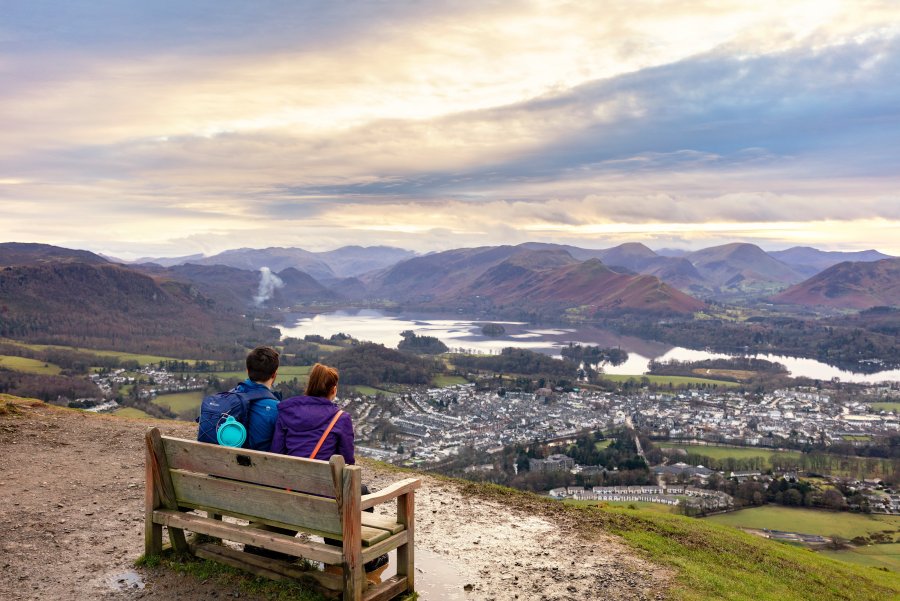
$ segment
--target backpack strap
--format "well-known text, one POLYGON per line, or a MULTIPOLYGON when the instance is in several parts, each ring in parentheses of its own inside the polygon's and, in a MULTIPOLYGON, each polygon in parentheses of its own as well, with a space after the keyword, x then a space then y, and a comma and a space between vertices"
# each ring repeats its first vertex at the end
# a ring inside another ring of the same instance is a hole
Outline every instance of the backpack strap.
POLYGON ((329 433, 330 433, 338 420, 344 412, 342 410, 338 410, 331 421, 319 440, 317 444, 309 458, 314 460, 316 456, 329 433))

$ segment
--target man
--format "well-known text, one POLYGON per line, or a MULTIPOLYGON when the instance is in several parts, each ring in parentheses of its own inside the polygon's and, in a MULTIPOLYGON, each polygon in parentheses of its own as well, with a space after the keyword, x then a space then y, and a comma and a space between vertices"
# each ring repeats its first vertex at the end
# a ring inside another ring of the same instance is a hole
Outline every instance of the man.
POLYGON ((254 349, 247 355, 246 362, 248 378, 236 386, 235 391, 246 396, 250 402, 247 423, 247 441, 244 448, 262 451, 270 451, 281 394, 272 390, 279 366, 279 354, 273 347, 261 346, 254 349))

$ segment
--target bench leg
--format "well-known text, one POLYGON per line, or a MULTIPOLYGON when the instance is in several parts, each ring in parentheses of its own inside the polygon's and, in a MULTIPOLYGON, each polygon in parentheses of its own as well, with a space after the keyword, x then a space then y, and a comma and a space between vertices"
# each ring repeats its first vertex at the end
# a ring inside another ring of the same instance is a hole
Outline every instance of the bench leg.
POLYGON ((159 495, 154 483, 154 467, 149 448, 145 454, 145 459, 146 463, 145 468, 146 476, 145 499, 145 556, 159 555, 162 551, 162 525, 153 522, 153 514, 154 510, 160 507, 160 502, 159 495))
POLYGON ((408 536, 408 542, 397 548, 397 574, 407 578, 408 590, 411 593, 415 591, 414 546, 414 533, 415 525, 414 502, 414 493, 410 492, 397 498, 397 516, 398 522, 405 525, 408 536))
POLYGON ((362 559, 361 522, 360 500, 361 478, 359 469, 348 469, 343 471, 342 478, 342 501, 341 505, 343 536, 343 575, 344 601, 360 601, 367 585, 362 559))

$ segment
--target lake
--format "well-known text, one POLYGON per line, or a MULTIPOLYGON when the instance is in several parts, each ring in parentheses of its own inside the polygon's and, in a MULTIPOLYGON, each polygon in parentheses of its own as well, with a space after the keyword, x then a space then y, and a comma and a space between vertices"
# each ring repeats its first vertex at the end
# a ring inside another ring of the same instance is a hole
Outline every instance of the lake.
MULTIPOLYGON (((342 311, 313 315, 298 315, 280 328, 283 336, 301 338, 309 334, 318 334, 327 338, 338 333, 396 348, 401 339, 400 332, 410 329, 417 334, 437 337, 453 351, 473 353, 497 353, 503 348, 514 346, 559 357, 561 348, 570 342, 605 347, 619 347, 629 352, 629 359, 620 366, 605 366, 604 371, 611 374, 646 374, 650 360, 665 361, 671 360, 688 361, 730 357, 726 354, 676 347, 665 343, 628 336, 623 336, 592 326, 538 327, 520 322, 494 321, 490 322, 458 318, 436 317, 412 314, 391 315, 375 310, 342 311), (507 331, 503 336, 491 338, 481 334, 481 327, 487 323, 501 323, 507 331)), ((840 369, 813 359, 757 354, 751 357, 782 363, 793 376, 801 376, 828 381, 836 377, 848 382, 867 382, 900 381, 900 369, 887 370, 870 374, 860 374, 840 369)))

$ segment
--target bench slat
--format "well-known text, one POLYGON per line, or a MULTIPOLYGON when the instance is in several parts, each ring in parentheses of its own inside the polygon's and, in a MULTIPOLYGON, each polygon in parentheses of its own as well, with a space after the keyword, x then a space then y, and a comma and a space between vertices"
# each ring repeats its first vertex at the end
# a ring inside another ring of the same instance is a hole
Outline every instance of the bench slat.
POLYGON ((342 527, 335 500, 275 488, 218 478, 211 476, 174 469, 170 471, 178 505, 203 509, 253 520, 259 515, 261 521, 278 526, 320 533, 336 538, 340 538, 342 527))
POLYGON ((340 549, 323 543, 308 542, 286 535, 257 529, 252 526, 243 526, 191 514, 168 510, 158 510, 153 513, 153 522, 167 526, 184 529, 194 532, 241 543, 253 545, 280 552, 303 557, 313 561, 319 561, 330 564, 339 564, 342 560, 340 549))
POLYGON ((381 555, 396 548, 401 545, 405 544, 408 540, 408 535, 406 531, 394 535, 369 547, 363 549, 362 558, 363 563, 367 563, 381 555))
POLYGON ((199 557, 217 561, 275 580, 298 580, 314 583, 333 591, 340 591, 342 586, 341 577, 314 570, 304 570, 299 567, 277 559, 267 558, 209 543, 194 546, 194 553, 199 557))
POLYGON ((387 516, 382 516, 366 512, 361 513, 361 525, 388 531, 391 534, 395 534, 404 530, 405 526, 397 522, 396 518, 392 518, 387 516))
POLYGON ((237 449, 175 438, 163 437, 170 469, 179 469, 228 478, 334 498, 335 490, 331 470, 328 462, 242 449, 237 449))
POLYGON ((417 479, 405 479, 392 484, 385 488, 375 493, 361 496, 361 509, 371 508, 381 504, 387 501, 418 489, 421 485, 421 481, 417 479))
POLYGON ((368 587, 362 597, 363 601, 389 601, 401 593, 407 590, 408 585, 407 578, 403 576, 397 576, 396 575, 387 579, 380 584, 368 587))

